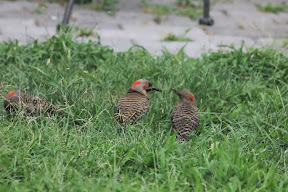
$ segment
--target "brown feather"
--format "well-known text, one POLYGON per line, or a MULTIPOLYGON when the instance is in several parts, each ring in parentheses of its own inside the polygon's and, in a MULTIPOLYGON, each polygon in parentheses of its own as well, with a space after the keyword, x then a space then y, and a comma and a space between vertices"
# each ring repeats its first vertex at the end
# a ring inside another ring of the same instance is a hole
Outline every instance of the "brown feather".
POLYGON ((171 119, 173 125, 173 129, 178 132, 178 138, 179 136, 181 140, 188 140, 191 133, 193 131, 197 129, 199 122, 199 116, 197 107, 195 102, 194 101, 194 97, 192 93, 187 90, 183 90, 179 91, 171 89, 179 96, 182 102, 181 103, 176 105, 173 110, 172 112, 171 119))
POLYGON ((149 111, 149 106, 150 106, 148 97, 145 95, 141 93, 134 91, 128 91, 120 100, 116 108, 116 111, 115 116, 117 121, 122 125, 132 124, 139 119, 145 114, 149 111))
POLYGON ((55 113, 57 111, 57 107, 50 103, 44 99, 32 94, 24 93, 20 91, 16 91, 11 98, 8 94, 5 98, 4 103, 4 107, 6 110, 9 117, 11 113, 13 113, 17 111, 23 111, 26 117, 27 116, 31 116, 40 115, 44 113, 46 113, 50 115, 55 113))
POLYGON ((137 79, 132 85, 128 90, 128 91, 119 101, 116 108, 115 116, 117 121, 123 126, 125 126, 129 124, 131 125, 149 111, 150 104, 149 103, 149 99, 147 96, 147 92, 148 92, 152 90, 159 91, 163 91, 160 89, 152 86, 151 82, 147 80, 143 79, 137 79))

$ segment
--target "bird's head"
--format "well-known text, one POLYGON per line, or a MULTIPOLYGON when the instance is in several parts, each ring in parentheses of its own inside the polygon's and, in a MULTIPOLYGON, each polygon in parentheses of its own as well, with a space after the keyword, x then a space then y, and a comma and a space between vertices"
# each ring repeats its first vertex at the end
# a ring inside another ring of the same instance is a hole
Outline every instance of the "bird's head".
POLYGON ((172 91, 174 91, 179 97, 182 101, 191 101, 193 103, 195 102, 194 97, 194 96, 190 91, 186 89, 182 89, 181 91, 175 90, 177 89, 172 89, 172 91))
POLYGON ((136 80, 132 85, 129 90, 135 91, 145 94, 143 95, 147 95, 147 91, 148 92, 152 90, 159 91, 161 92, 162 90, 158 88, 152 86, 152 83, 150 81, 143 79, 138 79, 140 80, 136 80))
POLYGON ((13 95, 14 95, 16 91, 12 91, 8 93, 5 97, 7 99, 11 99, 13 95))

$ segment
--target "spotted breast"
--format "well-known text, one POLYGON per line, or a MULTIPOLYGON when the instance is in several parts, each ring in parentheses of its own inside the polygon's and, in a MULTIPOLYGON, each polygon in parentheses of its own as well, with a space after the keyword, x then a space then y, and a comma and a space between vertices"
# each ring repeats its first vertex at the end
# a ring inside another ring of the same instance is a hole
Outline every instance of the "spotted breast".
POLYGON ((140 80, 135 81, 132 85, 128 90, 128 91, 119 101, 116 108, 115 116, 117 121, 123 126, 127 125, 132 124, 142 117, 145 114, 149 111, 150 103, 149 104, 149 99, 146 93, 152 90, 161 91, 159 88, 153 87, 149 80, 142 79, 138 79, 140 80))
POLYGON ((150 103, 149 105, 149 100, 147 96, 137 92, 130 91, 125 95, 121 98, 117 106, 116 113, 118 114, 116 118, 117 118, 117 121, 121 124, 132 124, 141 117, 149 111, 150 103))

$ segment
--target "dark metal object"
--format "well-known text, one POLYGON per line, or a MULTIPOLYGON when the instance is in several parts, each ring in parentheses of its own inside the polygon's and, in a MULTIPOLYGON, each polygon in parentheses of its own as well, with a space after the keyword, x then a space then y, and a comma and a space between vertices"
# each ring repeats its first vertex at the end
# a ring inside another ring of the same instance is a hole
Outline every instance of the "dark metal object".
MULTIPOLYGON (((69 19, 73 8, 74 2, 74 0, 69 0, 67 5, 66 6, 66 7, 63 18, 62 24, 63 26, 67 27, 68 23, 69 23, 69 19)), ((60 25, 61 26, 59 23, 57 26, 57 31, 61 30, 60 29, 60 25)))
POLYGON ((202 18, 200 18, 199 23, 199 24, 212 26, 214 24, 214 20, 210 17, 209 13, 210 7, 210 0, 203 0, 204 2, 204 11, 203 9, 204 13, 202 14, 204 14, 202 18))

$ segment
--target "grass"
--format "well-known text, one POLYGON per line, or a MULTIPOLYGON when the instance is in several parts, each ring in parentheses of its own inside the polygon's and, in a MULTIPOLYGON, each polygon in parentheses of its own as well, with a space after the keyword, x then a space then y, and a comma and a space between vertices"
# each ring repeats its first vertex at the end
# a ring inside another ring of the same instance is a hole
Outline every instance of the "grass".
POLYGON ((159 15, 167 15, 171 14, 173 10, 172 9, 169 5, 155 4, 146 3, 142 3, 144 8, 143 7, 144 12, 149 13, 153 13, 159 15))
POLYGON ((84 37, 95 36, 96 35, 93 30, 92 28, 80 28, 76 29, 77 31, 77 36, 84 37))
POLYGON ((177 3, 178 8, 176 12, 176 14, 182 16, 186 16, 192 19, 194 19, 198 18, 203 15, 202 11, 203 7, 203 2, 201 2, 193 0, 177 0, 176 5, 177 3))
POLYGON ((148 13, 152 13, 156 15, 155 16, 156 23, 160 23, 161 17, 166 16, 171 14, 175 14, 180 16, 184 16, 188 17, 192 19, 196 19, 196 18, 201 16, 202 14, 202 6, 200 3, 199 5, 197 1, 177 1, 175 5, 178 7, 176 7, 170 4, 154 4, 149 2, 145 0, 142 1, 142 4, 143 8, 142 8, 144 12, 148 13))
POLYGON ((186 8, 178 9, 176 12, 177 15, 181 16, 185 16, 191 18, 189 19, 194 19, 198 18, 203 15, 202 11, 201 11, 198 9, 196 9, 192 7, 188 7, 186 8))
POLYGON ((288 48, 288 40, 284 40, 283 42, 283 46, 284 48, 288 48))
MULTIPOLYGON (((107 14, 112 15, 114 15, 116 11, 116 7, 119 1, 117 0, 74 0, 75 4, 85 5, 83 6, 86 7, 86 8, 94 10, 103 11, 107 12, 107 14)), ((68 2, 65 0, 49 0, 49 2, 55 2, 59 3, 63 5, 68 2)))
POLYGON ((99 42, 100 42, 100 37, 98 33, 93 31, 93 28, 87 27, 80 27, 74 24, 73 24, 66 26, 60 25, 60 33, 63 33, 64 31, 68 33, 72 34, 72 36, 81 37, 97 37, 99 42))
POLYGON ((256 5, 257 7, 260 11, 269 12, 277 14, 280 12, 287 11, 288 9, 288 5, 273 5, 270 3, 266 4, 265 6, 257 5, 256 5))
POLYGON ((186 34, 189 30, 183 35, 177 35, 179 36, 170 33, 161 41, 185 41, 189 42, 193 40, 192 39, 184 36, 186 35, 186 34))
POLYGON ((96 10, 105 11, 110 15, 115 15, 116 9, 116 7, 119 1, 117 0, 91 0, 90 3, 89 3, 85 6, 90 9, 96 10))
POLYGON ((40 14, 41 14, 43 10, 47 8, 47 6, 48 6, 46 2, 39 2, 37 6, 35 8, 34 6, 33 13, 40 14))
POLYGON ((0 133, 0 191, 288 191, 287 149, 288 133, 288 104, 288 58, 272 50, 261 51, 256 49, 244 53, 241 48, 225 53, 213 53, 209 56, 205 55, 200 59, 188 58, 180 51, 176 56, 164 51, 164 56, 154 57, 141 47, 134 47, 126 52, 114 53, 111 49, 93 42, 79 43, 73 41, 70 34, 54 37, 43 43, 35 41, 28 45, 20 45, 16 42, 0 43, 0 88, 1 102, 8 91, 18 89, 39 95, 65 109, 62 117, 43 117, 24 119, 15 117, 11 122, 4 118, 5 110, 1 106, 0 133), (151 105, 149 113, 135 125, 127 127, 125 133, 118 135, 119 126, 115 121, 113 115, 118 99, 124 95, 130 85, 138 78, 146 78, 156 86, 163 89, 162 93, 149 93, 151 105), (193 92, 200 112, 200 125, 190 142, 179 143, 171 129, 170 115, 173 108, 180 101, 170 88, 185 88, 193 92))

